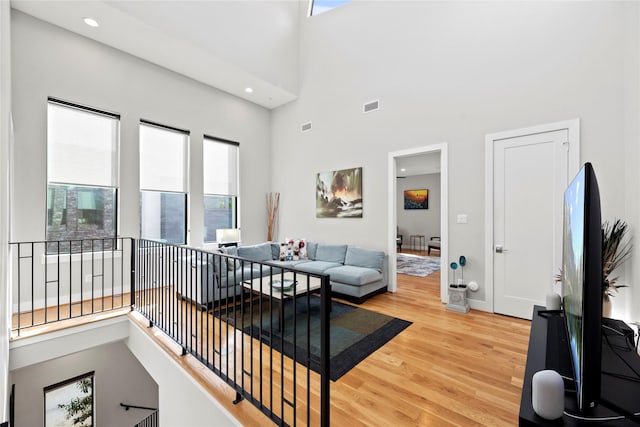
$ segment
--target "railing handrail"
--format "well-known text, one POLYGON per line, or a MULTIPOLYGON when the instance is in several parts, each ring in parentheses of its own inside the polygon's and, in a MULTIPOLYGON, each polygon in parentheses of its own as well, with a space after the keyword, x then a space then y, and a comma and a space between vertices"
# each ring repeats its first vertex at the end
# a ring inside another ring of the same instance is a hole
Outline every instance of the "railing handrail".
POLYGON ((134 405, 130 404, 120 403, 121 408, 122 407, 127 411, 130 409, 139 409, 144 410, 157 411, 158 409, 159 408, 155 408, 143 406, 134 405))
POLYGON ((134 237, 126 236, 119 236, 115 237, 88 238, 69 239, 49 240, 25 241, 12 241, 8 242, 9 245, 22 244, 41 244, 48 243, 46 244, 54 243, 87 241, 116 240, 120 239, 127 240, 131 239, 134 240, 136 239, 134 237))

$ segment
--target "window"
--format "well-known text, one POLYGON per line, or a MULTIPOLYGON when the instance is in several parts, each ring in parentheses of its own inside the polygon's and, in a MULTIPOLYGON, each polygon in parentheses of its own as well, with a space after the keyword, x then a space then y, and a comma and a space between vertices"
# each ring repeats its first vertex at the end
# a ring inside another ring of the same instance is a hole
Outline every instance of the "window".
MULTIPOLYGON (((119 116, 114 114, 53 99, 48 99, 47 158, 47 173, 48 179, 46 239, 50 241, 115 238, 117 230, 118 151, 119 125, 119 116)), ((73 249, 80 250, 79 244, 73 249)))
POLYGON ((308 16, 314 16, 327 11, 333 9, 342 5, 350 2, 352 0, 310 0, 308 16))
POLYGON ((204 189, 204 241, 208 243, 216 241, 216 229, 237 228, 238 160, 239 143, 233 142, 205 136, 203 143, 203 167, 204 189))
POLYGON ((187 219, 188 157, 187 153, 189 132, 149 122, 142 121, 140 125, 140 140, 141 238, 176 244, 186 244, 187 219))
POLYGON ((45 427, 68 426, 93 426, 95 397, 94 396, 94 371, 53 385, 44 388, 45 422, 45 427))

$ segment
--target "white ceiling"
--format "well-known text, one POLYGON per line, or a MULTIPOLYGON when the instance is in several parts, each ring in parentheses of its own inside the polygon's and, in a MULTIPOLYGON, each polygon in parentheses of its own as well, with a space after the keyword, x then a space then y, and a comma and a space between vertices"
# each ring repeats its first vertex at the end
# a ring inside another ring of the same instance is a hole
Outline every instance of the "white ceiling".
POLYGON ((440 159, 440 152, 434 152, 432 153, 415 155, 398 158, 396 160, 396 173, 397 177, 404 177, 418 175, 439 173, 441 172, 440 159))
POLYGON ((299 1, 263 1, 214 0, 204 1, 111 1, 89 0, 62 1, 56 0, 11 0, 11 7, 35 17, 118 49, 270 109, 284 104, 296 98, 299 15, 299 1), (97 28, 88 27, 82 20, 86 17, 95 18, 101 25, 97 28), (245 92, 246 87, 254 88, 253 94, 245 92))

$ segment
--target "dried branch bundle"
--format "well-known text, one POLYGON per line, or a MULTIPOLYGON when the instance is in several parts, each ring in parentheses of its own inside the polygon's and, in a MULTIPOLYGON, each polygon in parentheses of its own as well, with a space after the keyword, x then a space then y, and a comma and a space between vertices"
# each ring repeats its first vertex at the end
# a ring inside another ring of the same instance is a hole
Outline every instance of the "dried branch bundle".
POLYGON ((276 192, 268 192, 267 195, 267 223, 268 227, 267 236, 267 241, 272 241, 275 233, 275 228, 277 220, 279 205, 280 193, 276 192))

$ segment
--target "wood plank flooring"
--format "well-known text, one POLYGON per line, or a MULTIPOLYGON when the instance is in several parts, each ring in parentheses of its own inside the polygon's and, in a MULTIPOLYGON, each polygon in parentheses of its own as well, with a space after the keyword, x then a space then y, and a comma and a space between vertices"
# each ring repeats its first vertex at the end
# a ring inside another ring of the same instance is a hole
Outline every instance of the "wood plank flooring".
MULTIPOLYGON (((440 274, 436 273, 424 278, 398 274, 398 290, 395 294, 387 293, 369 299, 361 307, 411 321, 413 324, 337 381, 331 383, 331 426, 512 426, 517 424, 521 391, 530 327, 529 321, 472 310, 467 315, 448 311, 439 299, 440 274)), ((211 374, 197 379, 245 425, 264 425, 267 419, 245 400, 239 405, 232 405, 233 394, 221 380, 211 374)), ((188 366, 199 363, 189 356, 175 359, 189 370, 204 370, 188 366)), ((318 377, 312 374, 311 385, 314 398, 318 389, 318 377)), ((318 414, 312 413, 312 425, 316 425, 318 414)), ((297 388, 301 393, 306 385, 299 382, 297 388)), ((427 255, 425 251, 410 251, 417 254, 427 255)), ((275 401, 280 397, 276 391, 275 401)), ((285 370, 292 370, 290 364, 285 370)))
MULTIPOLYGON (((516 426, 530 327, 529 321, 472 310, 467 315, 448 311, 439 299, 440 273, 435 273, 425 278, 398 274, 398 292, 374 296, 360 307, 408 320, 413 324, 337 381, 331 383, 331 426, 516 426)), ((156 328, 145 328, 146 320, 136 312, 129 314, 151 336, 171 354, 174 359, 246 426, 268 425, 268 419, 246 400, 234 405, 235 392, 192 356, 180 356, 181 348, 156 328)), ((251 345, 251 339, 230 329, 224 334, 235 334, 232 346, 251 345)), ((317 398, 319 390, 317 373, 310 376, 312 401, 317 398)), ((306 393, 307 378, 299 378, 295 388, 297 393, 306 393)), ((311 425, 317 425, 319 414, 312 410, 311 425)), ((256 387, 264 386, 267 378, 253 380, 256 387)), ((269 349, 253 341, 257 348, 262 348, 262 354, 268 354, 269 349)), ((267 399, 279 400, 280 390, 276 387, 275 394, 267 399)), ((237 368, 231 364, 226 372, 231 376, 237 368)), ((293 371, 292 363, 284 365, 285 372, 293 371)), ((291 399, 292 383, 284 395, 291 399)), ((219 323, 212 318, 212 327, 219 328, 219 323)), ((253 354, 254 364, 259 358, 259 351, 253 354)), ((426 251, 411 251, 426 256, 426 251)), ((218 351, 234 351, 217 347, 218 351)))
POLYGON ((436 273, 424 278, 398 274, 398 291, 394 294, 389 293, 375 297, 363 304, 364 308, 412 321, 412 325, 332 385, 331 394, 332 406, 331 425, 347 425, 442 426, 450 425, 465 426, 517 426, 521 390, 530 328, 529 321, 472 310, 467 315, 448 311, 439 299, 440 274, 436 273))

